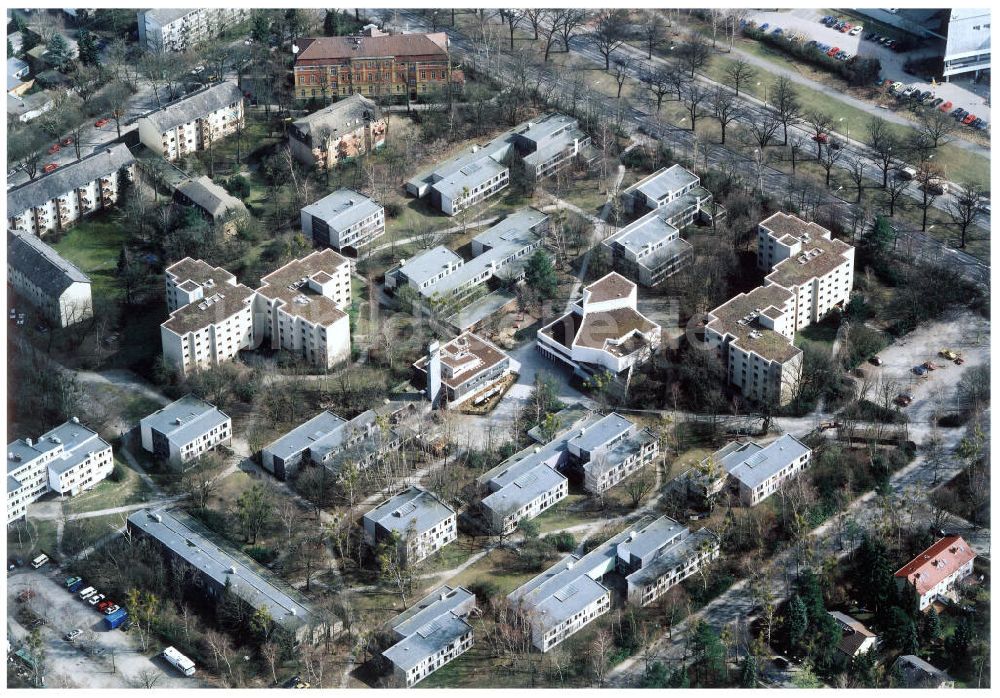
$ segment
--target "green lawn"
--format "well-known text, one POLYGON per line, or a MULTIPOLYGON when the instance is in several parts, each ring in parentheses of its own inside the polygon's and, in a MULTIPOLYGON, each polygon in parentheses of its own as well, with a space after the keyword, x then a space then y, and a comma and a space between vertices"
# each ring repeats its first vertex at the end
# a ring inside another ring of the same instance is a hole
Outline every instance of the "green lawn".
POLYGON ((25 522, 20 522, 8 528, 7 549, 9 555, 19 555, 26 563, 41 552, 45 552, 51 556, 55 556, 56 530, 56 522, 48 520, 34 520, 30 518, 30 505, 29 508, 29 519, 25 522))
POLYGON ((496 584, 502 595, 506 595, 536 576, 540 572, 526 572, 514 571, 513 560, 514 553, 507 550, 495 549, 458 575, 446 581, 451 586, 468 586, 477 582, 488 582, 496 584))
POLYGON ((122 527, 123 523, 123 514, 111 514, 107 515, 67 522, 64 528, 62 550, 68 556, 74 556, 95 543, 103 537, 122 527))
POLYGON ((82 220, 67 231, 58 242, 52 245, 57 252, 91 277, 94 295, 116 299, 120 294, 116 274, 119 255, 126 237, 125 231, 121 224, 113 220, 110 213, 102 213, 82 220))
POLYGON ((137 503, 145 500, 147 495, 147 489, 137 472, 131 469, 124 460, 116 456, 116 460, 123 474, 123 479, 120 483, 106 479, 91 490, 66 500, 63 510, 68 514, 73 514, 100 510, 137 503))
POLYGON ((596 519, 593 513, 570 511, 569 508, 587 499, 588 495, 571 493, 565 498, 532 520, 538 525, 541 534, 581 524, 591 523, 596 519))

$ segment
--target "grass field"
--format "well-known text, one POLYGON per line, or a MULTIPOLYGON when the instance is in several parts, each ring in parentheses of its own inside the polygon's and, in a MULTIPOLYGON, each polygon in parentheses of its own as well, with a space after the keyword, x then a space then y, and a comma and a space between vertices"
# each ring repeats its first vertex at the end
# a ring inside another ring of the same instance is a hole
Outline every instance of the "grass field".
POLYGON ((58 253, 78 267, 91 278, 94 296, 117 300, 121 294, 116 275, 118 259, 126 237, 124 229, 121 224, 113 220, 110 213, 101 213, 83 220, 68 230, 53 246, 58 253))
POLYGON ((123 474, 123 479, 120 483, 106 479, 95 487, 88 491, 66 500, 63 510, 68 514, 75 514, 84 512, 95 511, 141 502, 145 500, 148 493, 146 486, 136 471, 132 470, 123 459, 115 458, 123 474))

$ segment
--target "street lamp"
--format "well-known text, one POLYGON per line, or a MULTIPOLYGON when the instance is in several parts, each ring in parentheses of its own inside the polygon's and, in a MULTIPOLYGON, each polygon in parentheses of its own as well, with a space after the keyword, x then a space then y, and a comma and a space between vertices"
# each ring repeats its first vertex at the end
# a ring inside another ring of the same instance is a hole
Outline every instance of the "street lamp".
POLYGON ((756 84, 757 87, 761 87, 763 84, 763 90, 764 96, 763 103, 766 108, 767 98, 767 87, 766 83, 763 83, 759 80, 756 84))
MULTIPOLYGON (((849 147, 850 139, 850 124, 851 123, 847 122, 846 127, 846 134, 847 144, 849 147)), ((840 117, 837 122, 843 122, 845 121, 845 117, 840 117)))

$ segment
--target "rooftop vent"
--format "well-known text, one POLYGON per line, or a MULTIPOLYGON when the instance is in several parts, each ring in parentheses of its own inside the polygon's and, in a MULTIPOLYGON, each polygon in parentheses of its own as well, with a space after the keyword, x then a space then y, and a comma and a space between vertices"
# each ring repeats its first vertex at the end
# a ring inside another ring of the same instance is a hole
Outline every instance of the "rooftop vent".
POLYGON ((20 461, 21 459, 20 455, 16 454, 13 452, 8 452, 8 458, 9 460, 20 461))
POLYGON ((25 441, 28 446, 33 446, 33 440, 30 438, 26 438, 25 441))
POLYGON ((60 444, 62 443, 60 438, 55 436, 51 436, 53 437, 50 437, 50 441, 55 444, 60 444))
POLYGON ((152 513, 151 518, 157 522, 162 523, 162 516, 158 513, 152 513))
POLYGON ((293 608, 290 608, 289 613, 293 616, 297 615, 297 609, 293 608))
POLYGON ((73 416, 70 421, 76 424, 79 424, 80 422, 79 418, 75 416, 73 416))
POLYGON ((230 566, 228 570, 228 573, 231 574, 236 574, 237 571, 235 566, 230 566))

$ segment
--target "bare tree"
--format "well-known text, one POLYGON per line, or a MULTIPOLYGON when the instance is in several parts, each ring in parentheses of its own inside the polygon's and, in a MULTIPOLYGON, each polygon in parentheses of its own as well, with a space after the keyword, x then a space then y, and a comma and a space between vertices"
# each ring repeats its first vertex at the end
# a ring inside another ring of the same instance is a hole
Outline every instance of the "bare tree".
POLYGON ((747 131, 762 152, 773 139, 777 131, 781 127, 781 123, 774 111, 769 109, 765 109, 752 113, 747 123, 747 131))
POLYGON ((921 198, 917 204, 922 213, 922 231, 926 233, 928 213, 942 190, 942 185, 939 171, 929 158, 919 164, 914 179, 918 184, 921 192, 921 198))
POLYGON ((539 15, 538 24, 544 43, 544 62, 548 62, 552 48, 559 39, 560 31, 565 10, 549 9, 551 10, 545 10, 539 15))
POLYGON ((909 184, 905 179, 895 176, 888 179, 887 185, 884 191, 884 197, 889 207, 889 216, 894 217, 897 206, 901 207, 906 203, 905 194, 909 184))
POLYGON ((868 122, 865 142, 871 152, 871 158, 883 175, 882 186, 883 190, 887 187, 889 171, 892 169, 894 160, 899 154, 900 148, 898 140, 890 130, 887 122, 880 117, 872 117, 868 122))
POLYGON ((825 172, 825 185, 829 188, 832 169, 839 161, 844 152, 844 148, 834 148, 829 145, 821 149, 821 153, 818 162, 825 172))
POLYGON ((626 481, 624 488, 629 497, 633 507, 637 508, 643 497, 651 491, 655 483, 643 473, 631 478, 626 481))
POLYGON ((805 118, 813 132, 813 139, 816 143, 816 160, 821 159, 822 144, 824 140, 828 140, 833 121, 831 117, 824 113, 814 111, 806 114, 805 118))
POLYGON ((568 53, 570 50, 570 41, 579 31, 587 21, 588 17, 587 11, 583 9, 574 9, 570 8, 562 11, 562 15, 559 29, 560 35, 564 45, 564 51, 568 53))
POLYGON ((691 81, 686 74, 682 72, 675 67, 667 68, 666 79, 670 86, 671 90, 676 93, 676 98, 678 101, 682 100, 684 91, 691 81))
POLYGON ((960 247, 964 249, 967 243, 970 229, 988 201, 988 199, 980 185, 969 182, 960 185, 959 190, 954 193, 947 209, 949 216, 960 232, 960 247))
POLYGON ((802 109, 797 92, 791 80, 785 76, 780 76, 773 85, 772 98, 772 105, 783 128, 783 146, 788 144, 788 128, 799 120, 802 115, 802 109))
POLYGON ((514 35, 517 27, 526 17, 526 11, 523 9, 501 9, 500 13, 501 19, 506 19, 509 30, 509 40, 510 50, 514 51, 514 35))
POLYGON ((686 40, 675 49, 681 66, 688 72, 690 79, 694 79, 697 71, 703 68, 711 57, 711 50, 704 36, 699 33, 691 31, 687 36, 686 40))
POLYGON ((664 65, 660 67, 644 70, 641 74, 641 81, 647 88, 652 98, 655 99, 657 112, 661 109, 663 98, 670 93, 672 87, 669 78, 670 69, 664 65))
POLYGON ((856 203, 860 203, 862 195, 865 170, 865 159, 860 155, 853 155, 847 160, 846 168, 851 179, 854 183, 857 191, 856 203))
POLYGON ((611 55, 626 42, 627 36, 627 13, 622 9, 604 9, 599 11, 593 23, 593 29, 588 36, 590 41, 598 52, 605 60, 605 70, 610 70, 611 55))
POLYGON ((739 96, 741 86, 749 84, 753 79, 756 73, 755 69, 746 60, 739 58, 728 63, 725 68, 724 71, 729 83, 735 90, 737 96, 739 96))
POLYGON ((617 99, 621 99, 621 95, 623 87, 630 74, 635 60, 629 55, 615 57, 614 65, 615 66, 613 75, 617 85, 617 99))
POLYGON ((921 131, 930 141, 934 149, 951 141, 949 136, 957 130, 959 124, 948 113, 942 112, 936 108, 923 109, 919 116, 921 131))
POLYGON ((717 86, 710 98, 709 104, 712 114, 720 123, 721 139, 721 144, 725 145, 726 139, 727 128, 730 123, 739 119, 742 113, 742 109, 741 104, 735 95, 721 86, 717 86))
POLYGON ((664 20, 658 9, 648 9, 644 11, 642 16, 643 20, 640 30, 640 34, 646 45, 647 53, 647 59, 652 60, 653 53, 662 43, 665 26, 664 20))
POLYGON ((691 123, 691 131, 695 130, 697 118, 703 115, 703 104, 708 101, 710 94, 707 89, 696 82, 692 82, 685 92, 684 103, 688 113, 691 123))

